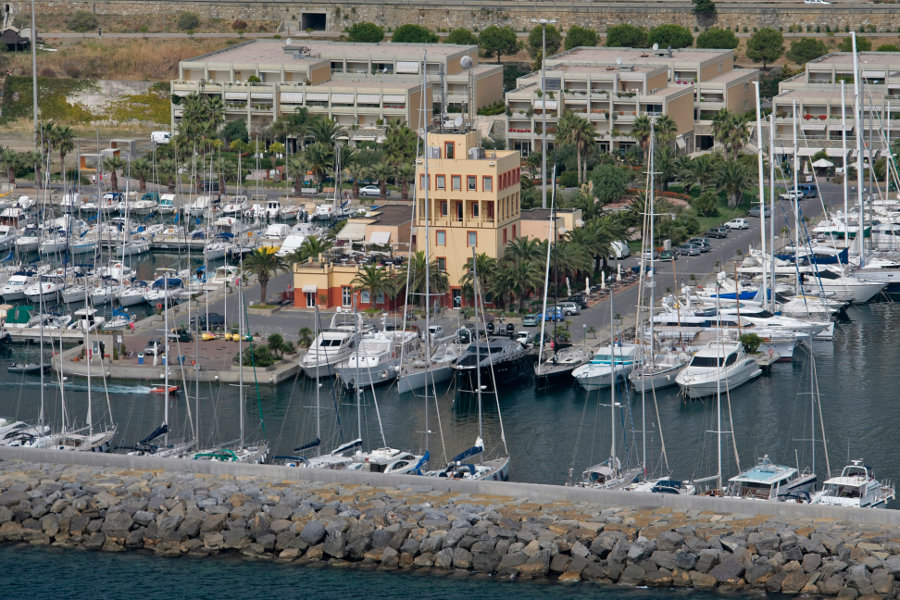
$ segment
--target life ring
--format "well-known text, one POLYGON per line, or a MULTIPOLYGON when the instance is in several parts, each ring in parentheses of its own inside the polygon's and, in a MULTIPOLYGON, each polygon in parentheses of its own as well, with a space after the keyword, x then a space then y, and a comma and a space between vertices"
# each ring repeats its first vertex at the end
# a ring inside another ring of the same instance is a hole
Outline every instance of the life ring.
POLYGON ((158 303, 157 302, 156 307, 158 310, 163 308, 162 303, 158 303))

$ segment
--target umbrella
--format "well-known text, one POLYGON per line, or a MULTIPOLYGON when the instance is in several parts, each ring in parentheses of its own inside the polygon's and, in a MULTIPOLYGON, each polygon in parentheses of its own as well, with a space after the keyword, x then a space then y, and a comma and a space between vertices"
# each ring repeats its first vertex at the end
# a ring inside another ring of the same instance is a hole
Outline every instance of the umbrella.
POLYGON ((834 163, 823 157, 813 162, 812 165, 815 168, 829 168, 834 166, 834 163))
POLYGON ((590 282, 589 278, 586 278, 585 296, 589 296, 590 294, 590 282))

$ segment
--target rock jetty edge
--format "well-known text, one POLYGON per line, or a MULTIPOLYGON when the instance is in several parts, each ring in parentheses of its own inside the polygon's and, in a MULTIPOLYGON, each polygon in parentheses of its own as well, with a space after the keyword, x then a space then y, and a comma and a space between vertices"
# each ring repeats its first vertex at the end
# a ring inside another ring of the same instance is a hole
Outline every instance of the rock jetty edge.
POLYGON ((253 559, 431 572, 437 574, 484 574, 502 578, 681 588, 692 587, 732 592, 752 590, 840 598, 900 598, 900 530, 897 510, 853 510, 702 498, 602 492, 532 484, 463 482, 266 467, 14 449, 0 449, 0 542, 117 552, 142 549, 166 557, 235 554, 253 559))

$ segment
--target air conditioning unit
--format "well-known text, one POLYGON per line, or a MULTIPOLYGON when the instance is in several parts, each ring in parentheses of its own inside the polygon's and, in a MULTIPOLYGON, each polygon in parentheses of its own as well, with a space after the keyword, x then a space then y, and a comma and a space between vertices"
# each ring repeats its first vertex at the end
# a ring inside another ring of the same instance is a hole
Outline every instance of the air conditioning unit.
POLYGON ((485 158, 485 153, 483 148, 479 147, 469 149, 468 154, 469 159, 474 160, 481 160, 485 158))
POLYGON ((440 159, 441 157, 440 148, 438 147, 428 147, 428 157, 434 159, 440 159))

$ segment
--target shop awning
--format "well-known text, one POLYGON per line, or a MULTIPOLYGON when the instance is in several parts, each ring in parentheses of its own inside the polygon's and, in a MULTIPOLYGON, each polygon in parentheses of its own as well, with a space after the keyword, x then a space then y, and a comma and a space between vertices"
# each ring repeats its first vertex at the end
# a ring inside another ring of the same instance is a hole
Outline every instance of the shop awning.
POLYGON ((337 235, 335 239, 348 241, 352 242, 357 241, 365 240, 365 231, 366 223, 360 223, 348 222, 337 235))
POLYGON ((302 287, 302 292, 305 293, 317 293, 318 288, 316 284, 304 284, 302 287))
POLYGON ((376 231, 371 233, 368 242, 368 244, 381 246, 388 245, 390 242, 391 233, 386 231, 376 231))
POLYGON ((420 65, 419 61, 398 61, 396 64, 396 73, 415 74, 419 73, 420 65))

